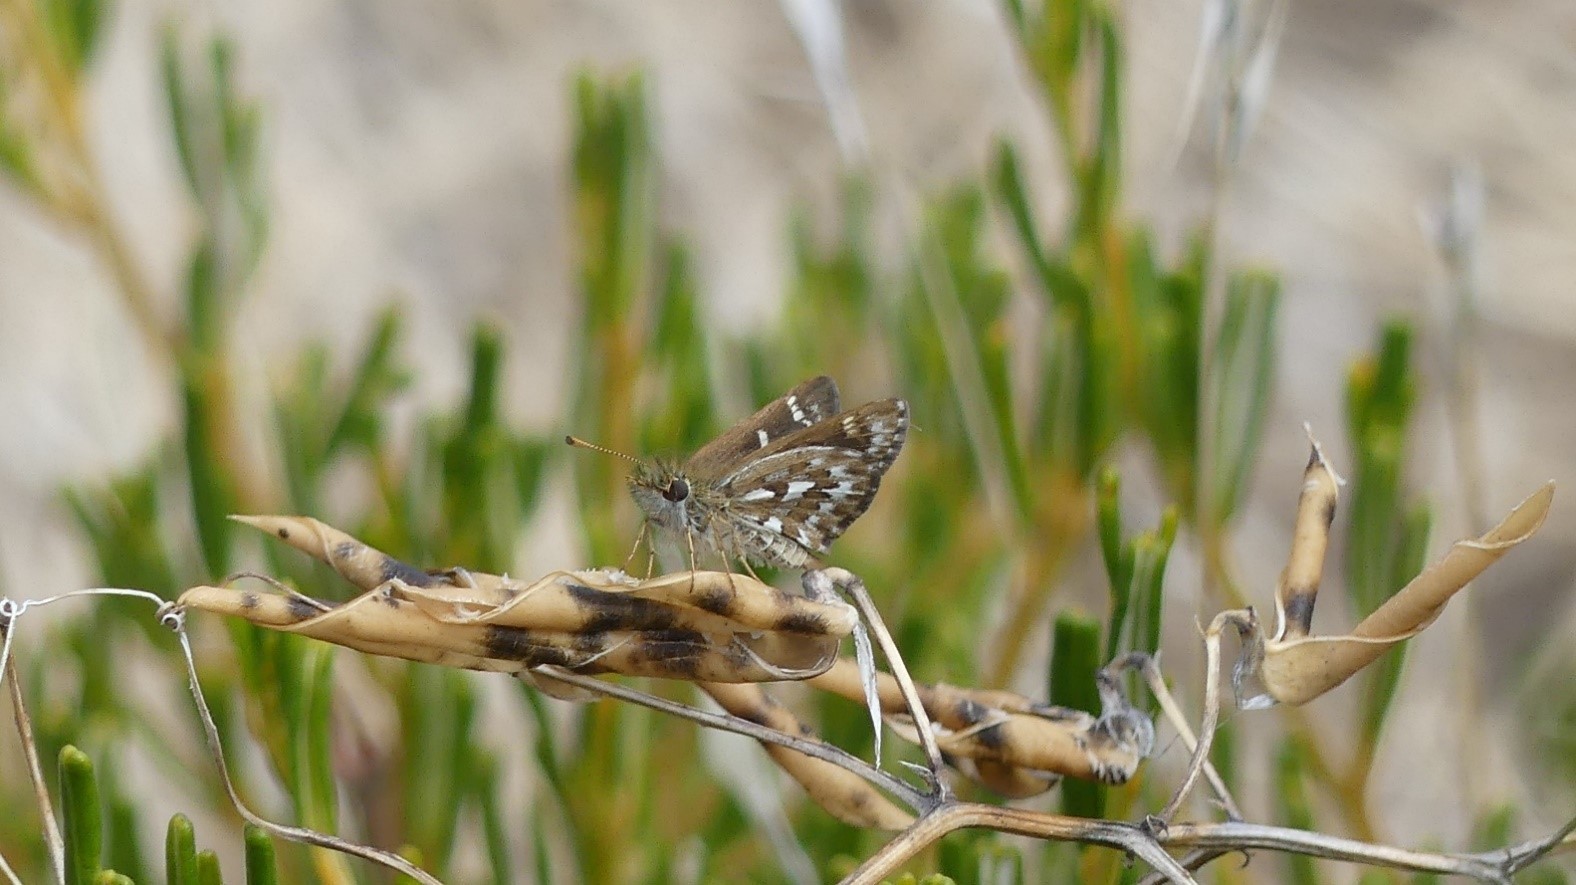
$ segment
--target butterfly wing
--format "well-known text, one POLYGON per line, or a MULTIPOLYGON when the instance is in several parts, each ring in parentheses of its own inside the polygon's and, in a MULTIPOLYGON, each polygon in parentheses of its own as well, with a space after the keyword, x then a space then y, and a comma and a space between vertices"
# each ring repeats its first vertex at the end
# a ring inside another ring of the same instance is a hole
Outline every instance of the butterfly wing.
POLYGON ((899 398, 874 402, 806 427, 776 441, 724 479, 722 487, 729 504, 729 517, 749 531, 783 536, 813 553, 821 553, 870 507, 885 472, 891 467, 905 440, 909 424, 907 403, 899 398))
POLYGON ((687 464, 700 466, 702 474, 709 469, 723 474, 745 455, 752 455, 791 434, 806 429, 838 413, 840 409, 839 393, 835 382, 828 376, 819 376, 803 382, 720 435, 695 452, 687 464))

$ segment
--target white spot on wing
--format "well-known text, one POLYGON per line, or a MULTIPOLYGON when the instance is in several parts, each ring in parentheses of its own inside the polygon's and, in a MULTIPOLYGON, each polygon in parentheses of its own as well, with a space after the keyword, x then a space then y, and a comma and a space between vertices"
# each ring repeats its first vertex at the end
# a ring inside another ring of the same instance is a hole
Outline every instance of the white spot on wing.
POLYGON ((783 526, 779 517, 773 516, 763 521, 763 527, 772 532, 781 533, 783 526))
POLYGON ((768 500, 775 497, 775 493, 769 489, 762 488, 752 490, 742 495, 740 500, 747 501, 768 500))
POLYGON ((799 405, 797 396, 789 394, 785 399, 785 405, 789 408, 793 421, 800 423, 806 423, 805 414, 799 405))
POLYGON ((764 448, 769 443, 769 437, 767 433, 764 429, 760 429, 756 430, 759 446, 764 448))
POLYGON ((796 480, 788 483, 787 490, 783 498, 784 501, 791 501, 802 497, 804 493, 815 487, 816 483, 810 481, 796 480))

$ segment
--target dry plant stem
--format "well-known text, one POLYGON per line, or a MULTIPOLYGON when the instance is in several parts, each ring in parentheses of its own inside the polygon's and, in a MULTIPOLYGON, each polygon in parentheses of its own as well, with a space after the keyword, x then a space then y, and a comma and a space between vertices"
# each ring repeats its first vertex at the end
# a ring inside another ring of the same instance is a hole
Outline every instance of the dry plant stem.
MULTIPOLYGON (((1210 190, 1206 231, 1208 254, 1216 259, 1205 262, 1199 332, 1200 340, 1199 365, 1207 368, 1216 364, 1221 318, 1224 312, 1225 286, 1221 225, 1232 182, 1231 166, 1217 141, 1213 186, 1210 190)), ((1194 524, 1203 537, 1202 545, 1206 551, 1222 551, 1225 545, 1224 530, 1214 519, 1215 495, 1214 470, 1218 455, 1215 437, 1217 429, 1211 419, 1219 409, 1219 392, 1210 371, 1200 370, 1197 380, 1198 407, 1195 420, 1194 524)), ((1221 577, 1219 556, 1206 554, 1203 558, 1201 573, 1203 598, 1210 598, 1221 577)), ((1240 607, 1241 603, 1234 599, 1229 604, 1240 607)))
MULTIPOLYGON (((1185 853, 1178 861, 1189 872, 1196 872, 1212 861, 1225 855, 1235 853, 1230 849, 1199 849, 1185 853)), ((1163 874, 1153 872, 1138 880, 1137 885, 1160 885, 1168 880, 1163 874)), ((1244 851, 1242 866, 1246 867, 1251 859, 1251 855, 1244 851)), ((1229 878, 1222 881, 1231 881, 1229 878)))
POLYGON ((279 838, 353 855, 387 867, 426 885, 443 885, 439 880, 417 867, 399 855, 355 843, 309 829, 279 824, 262 818, 245 805, 235 791, 224 756, 219 734, 199 685, 195 662, 188 635, 185 630, 181 613, 171 604, 165 604, 160 613, 161 622, 176 632, 187 667, 190 691, 202 722, 209 749, 232 804, 249 823, 279 838))
POLYGON ((718 714, 651 695, 617 683, 580 674, 558 667, 544 666, 537 669, 554 679, 597 694, 631 703, 694 722, 699 725, 739 734, 766 743, 771 743, 844 768, 899 799, 919 814, 935 806, 936 800, 888 773, 876 768, 833 745, 782 732, 729 714, 718 714))
POLYGON ((840 568, 829 568, 806 574, 806 581, 814 581, 818 575, 844 589, 864 617, 870 633, 874 636, 900 689, 917 733, 917 737, 930 769, 935 801, 944 802, 951 798, 951 790, 943 775, 943 762, 930 720, 900 652, 862 580, 852 573, 840 568))
POLYGON ((1499 852, 1484 852, 1485 856, 1505 855, 1506 864, 1510 872, 1520 871, 1545 856, 1576 848, 1576 838, 1571 834, 1576 833, 1576 817, 1572 817, 1563 827, 1544 839, 1525 842, 1518 846, 1507 848, 1499 852))
MULTIPOLYGON (((1575 818, 1549 837, 1495 850, 1462 855, 1419 852, 1303 831, 1235 822, 1216 824, 1180 824, 1169 828, 1160 841, 1170 849, 1187 845, 1202 846, 1182 857, 1181 864, 1192 871, 1221 856, 1260 848, 1424 873, 1438 873, 1466 876, 1489 882, 1512 882, 1512 876, 1549 854, 1576 846, 1569 836, 1576 827, 1575 818)), ((1167 880, 1157 873, 1142 878, 1138 885, 1156 885, 1167 880)))
POLYGON ((892 876, 911 858, 947 834, 964 828, 985 828, 1005 833, 1048 839, 1102 845, 1126 851, 1145 861, 1172 883, 1194 883, 1195 879, 1158 841, 1139 826, 1126 823, 1078 818, 1028 810, 954 801, 946 803, 925 815, 863 863, 843 880, 843 885, 875 885, 892 876))
POLYGON ((1203 711, 1198 740, 1194 748, 1186 776, 1171 799, 1158 815, 1160 822, 1170 824, 1195 784, 1206 763, 1219 718, 1220 634, 1227 624, 1235 625, 1241 633, 1252 627, 1253 617, 1252 610, 1223 611, 1214 618, 1205 633, 1206 660, 1203 711))
POLYGON ((1204 824, 1174 824, 1159 841, 1170 848, 1188 847, 1232 851, 1239 851, 1256 848, 1289 852, 1322 858, 1415 872, 1466 876, 1483 881, 1510 883, 1512 875, 1543 856, 1550 846, 1547 839, 1505 849, 1463 855, 1420 852, 1299 830, 1237 822, 1204 824))
POLYGON ((160 603, 160 622, 176 632, 187 668, 189 688, 201 719, 208 748, 214 760, 227 796, 237 813, 246 821, 278 838, 353 855, 393 869, 425 885, 443 885, 439 881, 398 855, 355 843, 305 828, 278 824, 261 817, 244 804, 236 792, 229 774, 218 732, 205 698, 201 691, 188 635, 184 628, 184 614, 174 603, 160 603))
MULTIPOLYGON (((14 716, 41 820, 44 838, 58 885, 64 885, 65 877, 64 847, 38 754, 30 719, 27 713, 14 660, 6 660, 3 677, 8 681, 14 716)), ((13 881, 20 882, 13 874, 13 881)), ((9 628, 6 632, 9 641, 9 628)))
MULTIPOLYGON (((1191 753, 1197 750, 1198 741, 1188 721, 1165 684, 1163 676, 1154 657, 1146 654, 1133 653, 1115 662, 1138 669, 1151 693, 1155 697, 1167 719, 1177 731, 1184 745, 1191 753)), ((1206 756, 1203 761, 1202 770, 1230 820, 1242 820, 1243 816, 1220 775, 1206 756)))

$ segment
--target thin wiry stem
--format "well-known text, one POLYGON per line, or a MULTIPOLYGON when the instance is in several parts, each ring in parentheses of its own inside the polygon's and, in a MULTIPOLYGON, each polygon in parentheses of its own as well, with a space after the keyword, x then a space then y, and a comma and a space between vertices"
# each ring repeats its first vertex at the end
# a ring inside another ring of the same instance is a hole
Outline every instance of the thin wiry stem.
MULTIPOLYGON (((97 588, 75 591, 48 598, 18 602, 0 598, 0 624, 6 625, 0 645, 0 673, 8 669, 12 626, 27 609, 74 597, 114 595, 146 599, 159 605, 159 621, 176 632, 186 666, 190 691, 202 722, 208 746, 228 795, 237 812, 248 822, 279 838, 354 855, 388 867, 427 885, 443 885, 438 880, 397 855, 304 828, 281 825, 265 819, 251 811, 238 796, 228 772, 219 733, 199 684, 194 657, 184 623, 184 614, 173 604, 150 592, 136 589, 97 588)), ((64 870, 62 849, 61 859, 57 862, 59 870, 64 870)))
POLYGON ((922 817, 862 864, 843 881, 843 885, 875 885, 897 872, 906 861, 948 833, 965 828, 986 828, 1001 832, 1062 841, 1073 841, 1122 849, 1140 858, 1164 875, 1164 881, 1176 883, 1195 883, 1194 879, 1179 862, 1168 854, 1157 839, 1138 825, 1120 822, 1087 819, 1027 810, 953 801, 947 803, 922 817))
POLYGON ((392 869, 426 885, 443 885, 440 881, 400 856, 306 828, 279 824, 259 816, 244 803, 236 792, 228 771, 218 730, 200 687, 194 658, 182 614, 168 604, 160 613, 161 620, 176 632, 187 668, 189 688, 202 722, 210 753, 232 804, 245 820, 272 835, 286 840, 328 849, 359 857, 392 869))
MULTIPOLYGON (((64 843, 55 816, 41 764, 29 716, 25 705, 15 661, 8 658, 11 631, 8 627, 4 629, 6 650, 0 653, 0 659, 6 659, 3 667, 4 678, 8 681, 14 718, 41 820, 44 839, 55 874, 57 885, 65 885, 64 843)), ((21 884, 7 866, 6 871, 17 885, 21 884)))
POLYGON ((1576 833, 1576 816, 1545 839, 1531 841, 1497 852, 1484 852, 1483 856, 1493 856, 1503 854, 1507 873, 1518 872, 1545 856, 1576 848, 1576 838, 1571 834, 1576 833))
POLYGON ((1253 619, 1251 610, 1222 612, 1214 618, 1205 634, 1206 656, 1203 717, 1200 725, 1199 736, 1184 779, 1167 804, 1157 816, 1162 823, 1169 823, 1175 816, 1193 787, 1208 761, 1208 755, 1219 718, 1220 634, 1228 623, 1243 631, 1251 627, 1253 619))
MULTIPOLYGON (((1112 667, 1130 667, 1138 670, 1167 719, 1177 731, 1184 745, 1190 753, 1197 752, 1198 739, 1192 731, 1189 723, 1164 681, 1155 657, 1147 654, 1132 653, 1112 663, 1112 667)), ((1243 820, 1243 814, 1220 775, 1206 755, 1201 766, 1204 775, 1210 784, 1230 820, 1243 820)))
POLYGON ((1300 830, 1238 822, 1205 823, 1180 823, 1169 826, 1161 840, 1168 848, 1181 847, 1236 851, 1258 848, 1417 872, 1470 876, 1480 881, 1509 882, 1507 871, 1502 868, 1503 850, 1476 855, 1452 855, 1415 851, 1300 830))
MULTIPOLYGON (((1576 825, 1575 818, 1551 836, 1505 848, 1469 854, 1453 854, 1416 851, 1301 830, 1238 822, 1173 824, 1157 840, 1168 849, 1195 848, 1181 859, 1182 865, 1193 871, 1219 857, 1257 848, 1413 872, 1464 876, 1487 882, 1509 883, 1514 875, 1551 852, 1576 848, 1570 836, 1576 825)), ((1140 879, 1140 885, 1155 885, 1166 880, 1157 874, 1140 879)))

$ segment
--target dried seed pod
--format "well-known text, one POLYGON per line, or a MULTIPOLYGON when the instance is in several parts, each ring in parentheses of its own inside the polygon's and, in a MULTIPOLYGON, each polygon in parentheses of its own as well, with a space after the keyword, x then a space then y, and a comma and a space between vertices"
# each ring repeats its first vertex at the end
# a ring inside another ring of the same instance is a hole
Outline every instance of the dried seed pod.
MULTIPOLYGON (((1022 798, 1051 788, 1062 775, 1114 784, 1127 781, 1151 747, 1154 735, 1146 715, 1128 705, 1119 693, 1107 698, 1107 709, 1098 717, 1086 712, 1037 702, 1009 691, 971 689, 941 683, 918 686, 919 698, 932 722, 940 748, 951 758, 972 760, 972 766, 959 769, 1005 795, 1022 798)), ((889 725, 906 740, 917 741, 895 680, 882 672, 877 679, 877 693, 889 725)), ((862 686, 854 666, 845 659, 809 683, 854 701, 862 699, 862 686)))
MULTIPOLYGON (((1456 542, 1443 558, 1429 567, 1363 619, 1347 636, 1307 637, 1305 625, 1312 612, 1311 596, 1287 592, 1287 588, 1277 595, 1277 614, 1282 627, 1273 638, 1249 637, 1244 659, 1271 699, 1282 703, 1303 704, 1338 686, 1396 644, 1417 634, 1434 621, 1452 596, 1503 555, 1533 535, 1542 524, 1552 503, 1554 488, 1552 481, 1523 500, 1501 523, 1478 538, 1456 542), (1302 633, 1293 628, 1303 624, 1302 633)), ((1241 703, 1247 706, 1262 705, 1264 700, 1252 697, 1241 703)), ((1303 519, 1299 510, 1299 537, 1303 519)))

